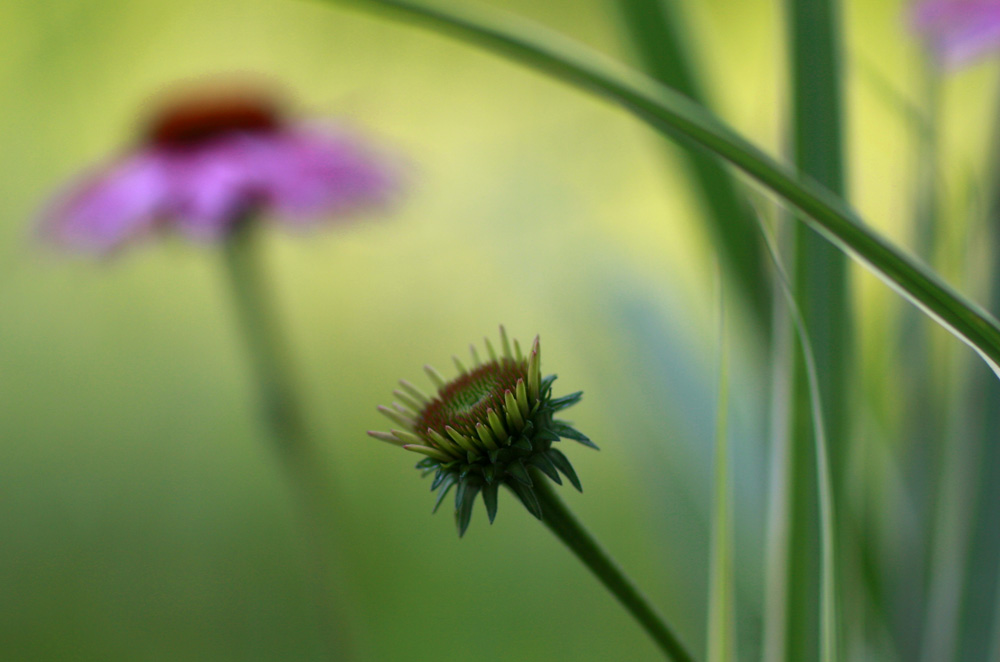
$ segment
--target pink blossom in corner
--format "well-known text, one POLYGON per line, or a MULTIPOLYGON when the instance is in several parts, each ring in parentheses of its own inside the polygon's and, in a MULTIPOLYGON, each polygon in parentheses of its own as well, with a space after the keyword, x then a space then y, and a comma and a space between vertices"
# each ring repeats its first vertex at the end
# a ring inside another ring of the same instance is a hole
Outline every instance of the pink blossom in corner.
POLYGON ((224 238, 240 219, 255 211, 269 212, 284 224, 301 225, 387 202, 399 187, 395 168, 356 134, 336 126, 287 123, 270 101, 246 94, 191 98, 165 109, 151 125, 144 139, 135 149, 70 186, 49 207, 43 218, 43 232, 54 240, 71 247, 100 252, 113 249, 160 226, 169 226, 198 241, 224 238))
POLYGON ((914 7, 912 16, 915 28, 923 34, 932 48, 946 66, 955 66, 964 63, 990 50, 1000 49, 1000 0, 925 0, 914 7))

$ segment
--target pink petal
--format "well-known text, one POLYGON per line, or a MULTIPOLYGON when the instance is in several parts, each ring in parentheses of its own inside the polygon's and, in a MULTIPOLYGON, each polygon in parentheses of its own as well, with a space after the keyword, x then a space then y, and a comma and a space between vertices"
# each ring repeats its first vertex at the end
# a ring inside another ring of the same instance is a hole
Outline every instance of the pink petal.
POLYGON ((351 134, 311 129, 298 129, 276 136, 267 160, 259 164, 260 170, 265 176, 262 182, 265 198, 278 213, 292 220, 306 220, 326 214, 343 214, 364 206, 376 205, 387 201, 398 187, 398 177, 385 158, 372 152, 351 134))
POLYGON ((960 64, 991 49, 1000 47, 1000 0, 932 0, 915 6, 912 15, 914 26, 921 31, 944 62, 950 66, 960 64))
POLYGON ((75 190, 65 201, 57 206, 46 226, 59 241, 91 249, 108 250, 161 221, 198 240, 221 240, 242 215, 258 208, 271 209, 288 221, 301 222, 387 201, 398 188, 396 169, 388 167, 387 160, 369 149, 351 133, 288 128, 265 132, 233 132, 196 145, 151 145, 75 190))
POLYGON ((196 150, 169 154, 167 213, 173 225, 193 238, 207 240, 216 239, 224 235, 231 224, 254 202, 257 177, 242 148, 230 141, 220 140, 196 150))
POLYGON ((167 190, 164 169, 155 154, 139 153, 111 167, 106 171, 70 188, 45 216, 42 230, 56 241, 81 249, 102 252, 112 249, 150 228, 155 221, 167 190))
POLYGON ((992 49, 1000 48, 1000 7, 990 12, 980 15, 976 20, 955 27, 939 37, 935 47, 949 64, 958 64, 969 60, 992 49))

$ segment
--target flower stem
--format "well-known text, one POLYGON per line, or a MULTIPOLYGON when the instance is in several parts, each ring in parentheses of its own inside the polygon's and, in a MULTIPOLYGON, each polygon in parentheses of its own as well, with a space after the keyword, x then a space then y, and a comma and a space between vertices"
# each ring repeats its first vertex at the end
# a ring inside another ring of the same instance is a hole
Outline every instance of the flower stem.
POLYGON ((631 614, 654 640, 666 655, 677 662, 693 662, 693 658, 672 629, 615 562, 569 510, 553 489, 547 478, 536 471, 533 473, 534 491, 542 509, 544 523, 591 571, 631 614))
POLYGON ((344 592, 344 582, 338 570, 339 564, 335 490, 320 452, 310 437, 300 398, 296 391, 291 358, 279 321, 278 308, 274 300, 262 259, 259 233, 253 219, 244 219, 223 244, 225 266, 235 306, 235 310, 258 387, 264 422, 299 506, 299 514, 311 548, 311 567, 314 577, 316 607, 323 617, 322 625, 328 657, 332 659, 345 659, 348 647, 343 625, 345 616, 337 606, 337 596, 344 592))

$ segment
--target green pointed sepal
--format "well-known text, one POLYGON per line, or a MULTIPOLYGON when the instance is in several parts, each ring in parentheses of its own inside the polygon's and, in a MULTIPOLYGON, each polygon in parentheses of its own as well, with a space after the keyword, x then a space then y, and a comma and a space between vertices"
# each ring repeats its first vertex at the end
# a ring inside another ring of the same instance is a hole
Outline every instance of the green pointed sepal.
POLYGON ((486 508, 490 524, 494 522, 496 516, 498 504, 498 495, 499 483, 493 482, 484 486, 482 490, 482 497, 486 508))
POLYGON ((570 482, 578 491, 582 492, 582 486, 576 473, 568 459, 558 449, 552 448, 547 451, 546 456, 552 463, 570 482))
POLYGON ((455 498, 455 517, 459 538, 463 536, 469 525, 475 500, 482 488, 482 484, 478 478, 469 477, 458 480, 458 487, 455 498))
POLYGON ((506 484, 519 499, 528 511, 535 517, 541 521, 543 515, 541 507, 533 488, 517 481, 511 481, 506 484))
POLYGON ((588 437, 574 428, 567 422, 559 420, 553 420, 550 429, 561 438, 571 439, 596 450, 599 450, 598 446, 591 441, 588 437))

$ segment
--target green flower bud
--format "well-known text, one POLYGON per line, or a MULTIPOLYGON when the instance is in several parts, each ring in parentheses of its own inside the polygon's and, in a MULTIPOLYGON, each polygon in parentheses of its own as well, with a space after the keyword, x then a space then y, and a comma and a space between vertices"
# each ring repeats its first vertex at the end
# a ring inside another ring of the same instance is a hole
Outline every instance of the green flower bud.
POLYGON ((537 335, 527 356, 523 357, 520 344, 514 339, 513 345, 501 325, 501 352, 498 356, 489 340, 485 338, 488 360, 483 362, 472 346, 470 369, 457 357, 452 358, 460 375, 449 382, 431 366, 423 368, 437 389, 435 396, 426 395, 411 383, 402 379, 393 407, 378 407, 397 427, 389 432, 368 431, 370 436, 425 456, 415 465, 426 475, 434 474, 431 490, 438 490, 435 513, 450 489, 455 488, 455 517, 460 537, 467 529, 476 497, 481 494, 491 524, 496 517, 499 487, 505 484, 537 519, 542 515, 533 487, 532 468, 560 485, 564 475, 578 490, 582 490, 578 477, 566 456, 552 445, 565 437, 596 449, 596 445, 569 423, 554 418, 554 414, 579 402, 582 392, 553 399, 552 388, 556 375, 541 377, 540 341, 537 335))

